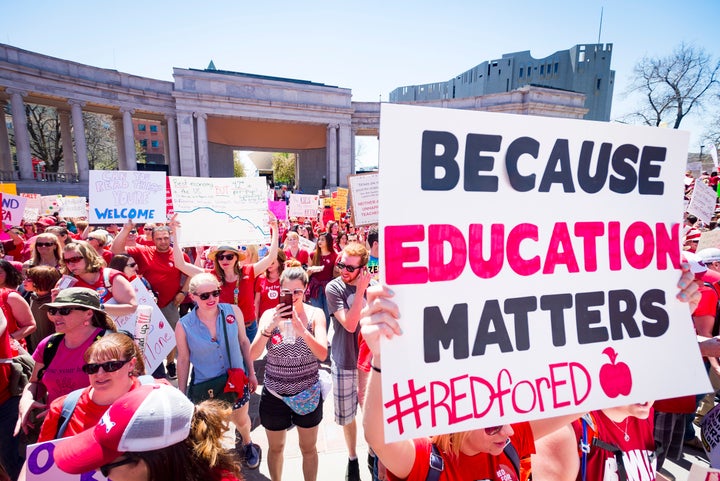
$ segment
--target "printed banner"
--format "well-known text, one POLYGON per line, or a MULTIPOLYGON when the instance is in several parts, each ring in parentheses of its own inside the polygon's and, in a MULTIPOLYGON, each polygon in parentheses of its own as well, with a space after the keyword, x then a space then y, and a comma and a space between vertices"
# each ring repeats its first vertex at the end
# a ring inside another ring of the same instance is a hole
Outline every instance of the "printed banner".
POLYGON ((693 192, 687 212, 694 215, 705 223, 709 223, 714 215, 716 206, 717 194, 715 190, 703 182, 695 181, 693 192))
POLYGON ((99 470, 87 473, 76 475, 65 473, 56 465, 53 456, 53 452, 57 443, 62 442, 73 442, 71 437, 60 440, 53 440, 36 444, 28 445, 26 449, 26 481, 45 481, 49 480, 56 481, 105 481, 107 478, 101 474, 99 470))
POLYGON ((63 197, 60 212, 63 217, 76 218, 85 218, 88 216, 87 201, 86 197, 63 197))
MULTIPOLYGON (((148 330, 145 334, 143 353, 146 373, 151 374, 164 360, 170 352, 176 345, 174 331, 155 302, 153 294, 148 290, 139 278, 135 278, 131 283, 136 293, 138 306, 145 305, 153 307, 148 330)), ((114 319, 118 330, 125 330, 136 335, 137 312, 132 314, 119 317, 114 319)), ((113 298, 107 303, 115 303, 113 298)))
POLYGON ((381 109, 380 177, 381 275, 395 294, 403 335, 382 343, 384 420, 387 441, 480 428, 710 391, 687 305, 676 300, 681 237, 683 163, 672 160, 687 156, 688 132, 587 121, 383 104, 381 109), (648 353, 662 353, 649 364, 648 353))
MULTIPOLYGON (((350 196, 353 222, 355 226, 373 225, 378 223, 379 204, 378 203, 379 195, 378 172, 353 175, 348 176, 348 181, 350 196)), ((397 186, 404 185, 405 181, 397 186)))
POLYGON ((89 175, 89 200, 90 210, 89 223, 94 224, 116 224, 121 225, 129 220, 141 224, 148 222, 167 222, 166 212, 165 177, 165 172, 143 171, 102 171, 90 170, 89 175))
POLYGON ((300 194, 291 194, 290 197, 288 213, 289 217, 305 217, 313 219, 316 219, 318 215, 318 195, 300 194))
POLYGON ((244 178, 215 178, 169 177, 171 186, 172 202, 175 213, 182 226, 179 242, 182 247, 222 245, 263 244, 270 240, 270 229, 268 225, 268 203, 266 193, 267 185, 264 177, 244 178))
POLYGON ((3 223, 7 226, 18 226, 22 224, 27 198, 6 193, 2 193, 2 217, 3 223))

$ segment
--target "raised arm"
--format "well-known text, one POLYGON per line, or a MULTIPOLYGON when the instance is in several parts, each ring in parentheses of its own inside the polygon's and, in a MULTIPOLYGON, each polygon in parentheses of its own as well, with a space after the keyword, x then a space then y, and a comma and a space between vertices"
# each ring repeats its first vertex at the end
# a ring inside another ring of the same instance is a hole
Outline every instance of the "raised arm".
POLYGON ((205 271, 202 267, 189 263, 185 260, 185 256, 177 240, 179 239, 181 231, 181 227, 179 223, 176 219, 177 214, 176 213, 168 224, 171 228, 171 235, 173 259, 176 268, 188 276, 191 277, 197 274, 204 273, 205 271))
MULTIPOLYGON (((134 223, 130 220, 123 225, 123 227, 114 239, 111 246, 111 252, 114 254, 120 254, 126 252, 126 243, 129 232, 134 228, 134 223)), ((83 235, 87 235, 84 232, 83 235)))
POLYGON ((269 219, 269 225, 271 229, 271 242, 269 251, 267 255, 254 264, 254 272, 258 275, 266 270, 277 256, 278 248, 278 221, 274 214, 270 211, 268 211, 269 219))

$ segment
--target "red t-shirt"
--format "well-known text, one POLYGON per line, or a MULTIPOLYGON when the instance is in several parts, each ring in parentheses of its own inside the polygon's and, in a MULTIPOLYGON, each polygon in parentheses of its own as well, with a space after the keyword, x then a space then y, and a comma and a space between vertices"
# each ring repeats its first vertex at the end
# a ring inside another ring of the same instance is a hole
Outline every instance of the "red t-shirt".
POLYGON ((259 276, 255 284, 255 290, 256 294, 260 294, 259 312, 258 317, 262 315, 266 310, 274 308, 278 305, 279 301, 280 285, 279 277, 276 281, 270 281, 264 276, 259 276))
POLYGON ((295 259, 303 265, 308 265, 309 253, 303 249, 299 249, 297 255, 294 257, 289 249, 284 251, 288 260, 295 259))
POLYGON ((109 249, 105 248, 103 248, 102 255, 102 257, 107 265, 109 265, 114 255, 113 254, 109 249))
POLYGON ((713 288, 704 285, 699 287, 699 290, 701 294, 701 299, 698 306, 692 314, 694 316, 710 316, 715 317, 717 307, 718 297, 713 288))
MULTIPOLYGON (((444 463, 444 468, 440 476, 440 481, 456 481, 479 480, 504 481, 518 481, 519 477, 516 472, 512 462, 502 453, 496 457, 486 453, 482 453, 471 456, 461 453, 456 457, 441 453, 444 463)), ((414 439, 415 447, 415 460, 411 471, 406 480, 411 481, 426 481, 430 466, 429 461, 432 443, 429 438, 414 439)), ((529 456, 535 452, 534 440, 529 423, 525 422, 512 425, 515 434, 510 438, 521 459, 529 456)), ((400 480, 388 470, 387 474, 390 480, 400 480)))
POLYGON ((373 357, 372 353, 363 338, 362 333, 359 333, 358 338, 358 355, 357 368, 365 372, 370 372, 371 368, 371 361, 373 357))
POLYGON ((100 275, 97 281, 92 284, 88 283, 79 277, 74 277, 77 281, 74 287, 84 287, 97 291, 103 304, 113 298, 112 291, 105 286, 104 272, 105 270, 109 271, 109 283, 111 288, 115 278, 119 275, 123 274, 119 271, 105 267, 100 269, 100 275))
MULTIPOLYGON (((611 420, 601 411, 592 411, 592 417, 598 439, 616 446, 622 450, 625 468, 631 479, 639 479, 651 481, 656 479, 655 463, 650 460, 654 458, 655 444, 653 433, 654 423, 654 416, 652 410, 647 420, 642 420, 632 416, 621 422, 615 423, 611 420), (624 440, 627 432, 628 441, 624 440)), ((586 480, 601 481, 607 479, 618 479, 617 470, 617 465, 614 454, 607 450, 592 446, 587 457, 586 480)), ((582 422, 578 420, 572 423, 578 443, 582 438, 582 422)), ((582 474, 578 473, 577 481, 582 481, 582 474)))
MULTIPOLYGON (((156 291, 158 295, 158 306, 162 308, 166 306, 170 303, 181 288, 181 271, 176 268, 174 264, 172 251, 162 252, 158 252, 156 247, 138 245, 133 247, 127 247, 127 253, 133 257, 138 265, 138 273, 147 279, 150 284, 156 291)), ((189 257, 183 253, 184 258, 186 262, 190 263, 189 257)))
MULTIPOLYGON (((255 319, 254 292, 255 294, 255 280, 254 265, 249 264, 241 266, 240 282, 226 282, 221 286, 220 303, 237 304, 243 315, 245 326, 251 324, 255 319), (237 302, 235 302, 235 291, 237 287, 237 302)), ((210 272, 220 279, 214 269, 210 272)))

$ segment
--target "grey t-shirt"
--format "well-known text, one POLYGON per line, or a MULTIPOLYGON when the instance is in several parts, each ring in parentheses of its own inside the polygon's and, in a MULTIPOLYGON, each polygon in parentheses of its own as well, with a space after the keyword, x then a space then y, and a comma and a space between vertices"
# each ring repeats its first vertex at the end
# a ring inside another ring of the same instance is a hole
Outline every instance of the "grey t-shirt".
POLYGON ((333 333, 331 345, 331 357, 332 361, 338 368, 346 370, 357 369, 358 349, 358 337, 360 329, 360 324, 356 327, 355 332, 349 332, 345 328, 332 314, 342 309, 349 310, 354 302, 356 290, 356 286, 346 284, 341 277, 337 277, 327 284, 326 289, 326 296, 329 313, 330 312, 333 325, 333 333))

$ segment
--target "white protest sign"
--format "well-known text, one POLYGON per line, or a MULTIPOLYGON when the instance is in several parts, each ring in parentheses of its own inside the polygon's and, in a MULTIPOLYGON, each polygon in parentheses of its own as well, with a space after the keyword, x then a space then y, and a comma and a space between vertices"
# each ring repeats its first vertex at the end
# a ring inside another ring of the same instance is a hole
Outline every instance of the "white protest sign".
POLYGON ((706 248, 720 248, 720 229, 715 229, 711 231, 706 231, 702 232, 698 245, 696 248, 696 253, 706 248))
POLYGON ((691 467, 686 481, 720 481, 720 470, 718 469, 708 468, 707 466, 698 464, 693 462, 691 463, 691 467))
POLYGON ((316 243, 302 236, 299 236, 299 248, 306 251, 312 255, 314 252, 316 247, 316 243))
POLYGON ((672 160, 686 156, 688 133, 587 121, 382 104, 381 110, 380 185, 381 274, 399 306, 402 335, 382 344, 384 420, 386 441, 473 429, 710 391, 687 305, 676 300, 680 251, 681 189, 684 165, 672 160), (648 353, 664 353, 648 363, 648 353))
POLYGON ((41 203, 40 214, 44 216, 50 216, 57 212, 59 213, 62 208, 63 197, 60 195, 51 195, 47 196, 41 196, 41 203))
POLYGON ((26 449, 27 468, 25 480, 30 481, 45 481, 49 480, 56 481, 103 481, 107 479, 99 470, 81 474, 72 474, 66 473, 60 469, 54 461, 53 454, 56 444, 63 442, 72 442, 72 437, 67 437, 60 440, 53 440, 36 444, 28 445, 26 449))
POLYGON ((84 197, 63 197, 62 206, 60 212, 63 217, 69 217, 74 218, 83 217, 87 217, 88 213, 87 208, 87 199, 84 197))
POLYGON ((717 194, 715 190, 714 190, 703 182, 695 182, 692 196, 689 204, 687 208, 687 212, 696 216, 701 220, 706 223, 710 222, 715 212, 717 194))
POLYGON ((319 197, 317 195, 301 194, 291 194, 288 207, 288 213, 289 217, 305 217, 313 219, 317 218, 319 205, 318 202, 319 197))
POLYGON ((166 222, 166 181, 164 172, 144 171, 102 171, 90 170, 89 175, 89 223, 94 224, 122 224, 130 220, 137 223, 156 222, 166 222))
POLYGON ((2 219, 6 226, 17 226, 22 224, 27 198, 6 193, 2 193, 2 219))
MULTIPOLYGON (((348 176, 348 184, 350 193, 351 205, 351 210, 354 224, 357 226, 368 225, 373 225, 378 223, 379 202, 379 195, 378 172, 353 175, 348 176)), ((398 184, 397 188, 399 194, 402 189, 399 188, 402 184, 398 184)))
POLYGON ((169 177, 174 212, 182 226, 181 237, 177 240, 182 247, 206 245, 220 245, 263 244, 270 240, 270 230, 267 220, 268 203, 266 195, 267 184, 263 177, 245 178, 211 178, 169 177))
MULTIPOLYGON (((153 307, 149 328, 145 336, 143 353, 146 373, 151 374, 163 361, 176 345, 174 331, 155 302, 153 296, 138 277, 130 283, 136 291, 137 305, 147 305, 153 307)), ((137 312, 129 315, 122 316, 115 319, 118 330, 125 330, 135 335, 136 328, 137 312)), ((114 298, 107 302, 114 303, 114 298)))
POLYGON ((21 193, 20 195, 25 198, 26 198, 25 211, 23 215, 23 219, 30 222, 34 222, 38 219, 42 203, 41 195, 32 193, 21 193))

